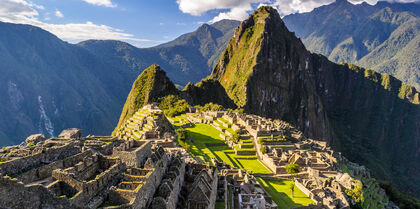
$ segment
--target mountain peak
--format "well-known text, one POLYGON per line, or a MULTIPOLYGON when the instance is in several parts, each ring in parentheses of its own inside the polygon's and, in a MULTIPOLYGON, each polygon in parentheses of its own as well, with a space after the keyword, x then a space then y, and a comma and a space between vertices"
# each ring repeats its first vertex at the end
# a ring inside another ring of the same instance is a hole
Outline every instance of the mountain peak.
POLYGON ((336 2, 335 3, 340 5, 344 5, 351 4, 348 0, 336 0, 336 2))
POLYGON ((124 105, 116 130, 123 124, 125 120, 131 117, 137 110, 141 108, 145 105, 156 101, 156 99, 170 94, 177 94, 178 92, 175 86, 166 75, 165 71, 161 69, 159 65, 153 64, 142 72, 135 81, 124 105))
POLYGON ((286 61, 282 58, 286 55, 293 55, 293 53, 300 52, 308 56, 308 54, 300 40, 296 38, 292 32, 289 32, 276 9, 268 6, 263 6, 254 11, 248 18, 242 22, 220 58, 218 63, 211 74, 215 78, 225 87, 230 98, 240 107, 245 107, 249 101, 249 94, 246 86, 251 76, 255 74, 256 69, 263 71, 270 68, 256 67, 264 63, 269 63, 283 67, 284 63, 277 63, 286 61))

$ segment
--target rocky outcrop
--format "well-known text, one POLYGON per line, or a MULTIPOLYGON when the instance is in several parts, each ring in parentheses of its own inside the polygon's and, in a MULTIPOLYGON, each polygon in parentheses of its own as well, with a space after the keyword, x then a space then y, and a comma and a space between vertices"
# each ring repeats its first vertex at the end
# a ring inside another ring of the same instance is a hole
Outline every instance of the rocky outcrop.
POLYGON ((267 117, 285 120, 304 132, 307 136, 329 142, 338 151, 342 151, 349 159, 366 165, 373 170, 374 175, 383 179, 391 180, 402 188, 402 184, 408 190, 419 194, 418 187, 420 179, 415 174, 419 172, 420 166, 419 152, 420 122, 419 93, 413 88, 386 74, 381 75, 373 71, 346 64, 334 64, 321 55, 311 54, 294 34, 288 30, 275 9, 268 7, 260 7, 244 21, 236 31, 213 71, 211 77, 218 80, 225 89, 230 98, 247 112, 267 117), (407 169, 409 175, 400 173, 407 169))
POLYGON ((27 145, 32 144, 36 144, 42 141, 45 141, 46 139, 46 137, 42 134, 33 134, 26 138, 25 142, 27 145))
POLYGON ((214 79, 205 79, 200 82, 196 84, 188 83, 182 92, 183 97, 191 104, 198 105, 204 105, 211 102, 222 105, 226 108, 235 108, 236 106, 232 100, 230 99, 225 90, 218 80, 214 79))

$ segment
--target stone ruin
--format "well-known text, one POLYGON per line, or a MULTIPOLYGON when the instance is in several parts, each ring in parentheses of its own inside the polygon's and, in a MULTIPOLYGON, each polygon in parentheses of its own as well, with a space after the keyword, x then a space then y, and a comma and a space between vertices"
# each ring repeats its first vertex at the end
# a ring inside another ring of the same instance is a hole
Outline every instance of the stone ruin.
MULTIPOLYGON (((278 209, 271 197, 258 182, 253 175, 211 158, 214 167, 200 164, 175 142, 175 135, 172 126, 156 105, 149 105, 139 110, 118 129, 115 136, 83 136, 80 129, 66 129, 57 137, 47 139, 42 134, 32 135, 21 145, 5 147, 0 150, 0 208, 97 208, 206 209, 213 209, 216 203, 221 201, 236 208, 278 209), (227 202, 231 190, 232 202, 227 202)), ((338 153, 333 152, 327 143, 305 138, 302 133, 289 124, 282 121, 263 118, 258 116, 226 111, 209 111, 187 116, 189 123, 203 123, 210 124, 221 132, 221 136, 227 145, 235 149, 236 154, 255 155, 257 159, 274 173, 262 177, 276 179, 293 179, 296 186, 317 204, 299 208, 349 208, 351 200, 345 195, 345 190, 354 188, 354 175, 362 180, 364 189, 368 190, 367 197, 373 199, 381 199, 381 204, 371 201, 365 204, 369 207, 388 207, 390 203, 385 193, 371 177, 367 168, 350 162, 338 153), (286 164, 298 164, 301 168, 296 175, 286 174, 286 164), (228 140, 234 135, 228 129, 239 133, 239 142, 228 140), (251 147, 256 149, 251 152, 251 147)))
MULTIPOLYGON (((226 191, 229 187, 233 192, 233 205, 237 205, 241 208, 247 208, 270 209, 276 209, 278 208, 277 204, 273 201, 271 196, 267 193, 255 178, 255 177, 242 170, 235 168, 231 169, 222 169, 220 177, 221 186, 219 187, 222 191, 226 191)), ((221 199, 227 201, 228 201, 227 194, 224 194, 221 199)), ((225 202, 225 206, 229 203, 225 202)))
MULTIPOLYGON (((36 137, 32 137, 27 141, 29 146, 17 146, 7 147, 1 150, 0 155, 0 208, 157 208, 165 208, 169 209, 182 208, 185 204, 190 208, 198 208, 193 205, 203 205, 199 198, 195 198, 190 192, 199 192, 203 183, 211 186, 203 193, 212 194, 217 190, 217 172, 209 167, 184 162, 182 152, 168 151, 159 146, 152 146, 150 141, 133 139, 125 140, 110 136, 99 137, 94 135, 80 139, 80 135, 68 134, 60 137, 40 140, 36 137), (207 175, 201 174, 205 181, 200 180, 200 183, 191 182, 191 178, 202 171, 207 175), (181 194, 187 194, 185 200, 181 194)), ((212 196, 207 203, 210 209, 214 205, 212 196)))
MULTIPOLYGON (((330 148, 326 142, 309 139, 304 136, 301 132, 289 124, 283 121, 269 119, 254 115, 224 111, 208 111, 191 114, 186 116, 190 123, 202 123, 209 124, 221 132, 220 136, 230 148, 235 149, 235 154, 250 155, 256 155, 260 162, 272 171, 272 175, 262 175, 268 178, 279 180, 294 180, 297 187, 316 204, 301 208, 350 208, 351 199, 345 194, 345 190, 350 190, 354 188, 354 177, 363 181, 364 189, 367 187, 367 193, 370 198, 363 204, 372 207, 385 207, 393 208, 392 203, 388 199, 376 181, 371 178, 369 173, 365 167, 356 165, 343 158, 340 153, 336 153, 330 148), (287 174, 285 166, 289 164, 297 164, 300 168, 298 173, 293 175, 287 174), (255 150, 251 153, 244 153, 238 152, 237 148, 250 148, 255 146, 255 150), (239 134, 239 141, 237 142, 230 140, 233 134, 226 129, 231 129, 239 134), (352 178, 340 168, 344 165, 348 165, 353 168, 350 170, 352 178), (249 139, 252 139, 252 143, 241 143, 249 139), (382 201, 374 201, 378 199, 382 201)), ((238 192, 235 197, 236 204, 241 208, 271 208, 270 203, 264 195, 259 193, 243 193, 238 192)), ((220 170, 232 169, 225 164, 219 162, 215 159, 211 159, 212 163, 220 170)))

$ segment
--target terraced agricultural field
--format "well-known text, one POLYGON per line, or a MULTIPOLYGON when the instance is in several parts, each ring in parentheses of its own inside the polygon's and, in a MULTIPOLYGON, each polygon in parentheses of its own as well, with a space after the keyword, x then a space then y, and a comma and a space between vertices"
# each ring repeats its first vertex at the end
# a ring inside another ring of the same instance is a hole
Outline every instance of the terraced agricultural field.
POLYGON ((212 157, 213 157, 230 165, 238 168, 242 168, 254 173, 265 173, 263 174, 271 173, 271 171, 259 162, 256 156, 242 156, 236 155, 233 149, 231 149, 226 145, 224 145, 224 140, 220 138, 220 131, 219 131, 210 125, 206 124, 195 124, 195 126, 191 128, 185 128, 188 132, 188 136, 194 140, 185 142, 190 145, 190 152, 197 157, 204 161, 210 161, 212 157), (217 146, 210 145, 208 144, 214 144, 217 146))
MULTIPOLYGON (((192 141, 185 141, 190 147, 190 153, 201 161, 203 162, 208 161, 213 157, 234 167, 245 169, 249 172, 256 173, 269 174, 272 172, 267 168, 254 156, 236 155, 234 150, 225 145, 223 139, 219 136, 221 132, 212 126, 207 124, 195 124, 194 127, 186 128, 188 132, 188 137, 192 137, 192 141)), ((305 206, 313 202, 301 191, 295 187, 295 192, 294 197, 292 197, 289 185, 292 181, 276 181, 257 178, 260 183, 273 198, 278 205, 280 209, 296 207, 301 206, 305 206)), ((242 144, 252 144, 252 139, 246 139, 239 142, 242 144)), ((177 119, 182 120, 186 116, 177 119)), ((175 126, 181 123, 174 123, 175 126)))
POLYGON ((290 184, 293 182, 289 180, 278 181, 276 180, 268 180, 257 177, 258 182, 259 182, 272 197, 275 202, 278 206, 279 209, 286 209, 310 205, 315 203, 309 198, 300 190, 296 186, 294 190, 294 194, 293 198, 291 193, 290 184))

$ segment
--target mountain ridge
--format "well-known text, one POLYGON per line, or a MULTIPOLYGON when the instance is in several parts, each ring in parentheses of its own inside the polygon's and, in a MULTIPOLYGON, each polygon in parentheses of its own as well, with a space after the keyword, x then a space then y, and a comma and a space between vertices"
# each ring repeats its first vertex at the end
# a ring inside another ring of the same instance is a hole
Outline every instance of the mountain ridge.
POLYGON ((138 48, 123 42, 116 41, 88 40, 76 44, 86 49, 94 54, 99 54, 104 61, 111 64, 122 64, 120 67, 130 70, 146 69, 150 65, 158 63, 165 69, 169 77, 178 85, 184 86, 189 82, 197 82, 209 75, 214 64, 223 50, 227 42, 233 34, 233 30, 239 25, 239 21, 223 20, 212 24, 204 24, 194 31, 180 36, 174 40, 154 47, 146 48, 138 48), (109 53, 103 54, 104 50, 109 53), (111 45, 106 47, 103 45, 111 45))
POLYGON ((337 151, 342 151, 344 155, 357 162, 362 163, 372 169, 379 178, 391 180, 402 189, 419 194, 415 186, 403 186, 412 181, 419 182, 415 174, 419 169, 418 140, 420 136, 420 131, 416 124, 420 123, 419 93, 412 87, 387 74, 381 74, 349 64, 334 64, 321 55, 310 53, 299 39, 295 37, 294 32, 289 32, 275 10, 268 7, 260 7, 243 22, 236 32, 212 73, 212 77, 220 81, 233 101, 240 107, 244 108, 245 112, 287 121, 302 130, 307 136, 328 141, 337 151), (406 179, 400 171, 406 169, 411 173, 406 179), (252 46, 247 48, 242 45, 252 46))
POLYGON ((415 87, 420 90, 420 76, 418 71, 420 64, 415 57, 418 55, 419 47, 417 43, 418 29, 420 26, 420 4, 416 3, 409 3, 405 4, 382 2, 381 1, 374 5, 365 4, 337 3, 337 2, 317 8, 310 12, 297 14, 292 14, 284 17, 284 20, 289 29, 296 32, 297 36, 301 37, 306 47, 311 51, 315 53, 320 53, 327 57, 334 62, 348 62, 356 64, 366 68, 369 68, 381 73, 388 73, 415 87), (412 56, 404 56, 407 54, 415 54, 412 56))
MULTIPOLYGON (((71 127, 79 127, 92 134, 99 135, 105 135, 114 128, 127 95, 130 90, 132 84, 140 73, 151 64, 162 63, 169 65, 168 75, 173 79, 178 80, 177 84, 193 80, 199 81, 210 73, 209 60, 201 56, 198 49, 201 45, 190 47, 194 53, 187 55, 188 60, 200 60, 195 64, 181 61, 187 59, 177 55, 182 51, 173 54, 173 50, 161 46, 164 55, 173 61, 164 61, 156 48, 140 49, 122 41, 115 41, 93 40, 76 44, 70 44, 61 40, 54 35, 38 27, 29 25, 6 23, 0 22, 0 50, 2 54, 0 68, 1 73, 0 96, 6 99, 0 100, 0 112, 2 116, 0 120, 0 145, 9 145, 22 142, 28 135, 36 133, 43 133, 48 137, 58 134, 55 130, 60 130, 71 127), (166 55, 172 55, 182 58, 180 62, 166 55), (183 73, 181 67, 185 65, 191 71, 183 73)), ((236 21, 221 21, 205 27, 209 27, 222 32, 223 36, 218 36, 218 40, 214 41, 218 47, 223 48, 223 38, 230 37, 229 30, 233 33, 236 21)), ((216 55, 223 50, 215 47, 210 54, 216 55)), ((197 39, 192 33, 189 39, 197 39)))

